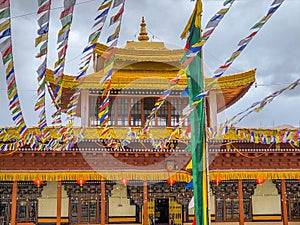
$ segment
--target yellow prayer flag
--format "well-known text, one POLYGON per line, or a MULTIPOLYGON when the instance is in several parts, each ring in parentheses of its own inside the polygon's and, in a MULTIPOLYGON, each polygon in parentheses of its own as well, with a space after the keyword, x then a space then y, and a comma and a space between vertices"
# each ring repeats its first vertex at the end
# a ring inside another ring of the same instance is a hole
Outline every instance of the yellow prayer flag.
POLYGON ((190 160, 190 161, 186 167, 186 170, 191 170, 192 168, 192 160, 190 160))
POLYGON ((4 30, 8 29, 10 26, 10 19, 7 19, 7 20, 0 24, 0 32, 2 32, 4 30))
POLYGON ((35 47, 36 47, 42 42, 47 40, 48 38, 48 33, 45 33, 41 35, 35 39, 35 47))
POLYGON ((11 59, 7 66, 6 70, 6 74, 8 74, 11 70, 14 65, 14 61, 12 60, 11 59))
POLYGON ((201 40, 201 41, 196 43, 193 45, 191 46, 193 47, 197 47, 205 45, 203 44, 208 40, 205 39, 201 40))
POLYGON ((226 14, 228 12, 229 8, 224 8, 220 10, 215 14, 226 14))
POLYGON ((234 59, 239 56, 239 53, 240 55, 241 51, 236 51, 238 52, 234 52, 231 57, 230 59, 234 59))
POLYGON ((17 90, 15 87, 10 94, 8 96, 9 99, 11 99, 17 94, 17 90))
POLYGON ((189 20, 180 37, 183 39, 188 35, 190 27, 191 27, 192 23, 193 20, 196 15, 195 21, 194 23, 195 27, 200 28, 201 26, 201 20, 202 6, 202 2, 201 0, 197 0, 195 7, 191 16, 190 16, 189 20))
POLYGON ((60 30, 58 34, 58 38, 59 37, 63 34, 68 30, 70 29, 71 25, 70 23, 68 24, 61 29, 60 30))
POLYGON ((98 8, 98 11, 105 9, 111 6, 112 2, 112 0, 107 3, 102 5, 98 8))

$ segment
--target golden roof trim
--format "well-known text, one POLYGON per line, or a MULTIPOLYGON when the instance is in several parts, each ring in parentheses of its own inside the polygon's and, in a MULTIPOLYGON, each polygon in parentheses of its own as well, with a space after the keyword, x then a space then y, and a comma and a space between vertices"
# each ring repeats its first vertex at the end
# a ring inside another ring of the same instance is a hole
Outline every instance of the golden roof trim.
MULTIPOLYGON (((78 84, 79 82, 75 80, 75 77, 77 76, 67 75, 63 75, 63 77, 62 86, 66 88, 72 88, 73 86, 78 84)), ((54 74, 52 70, 48 69, 47 69, 45 74, 46 78, 46 82, 47 81, 53 84, 54 84, 55 80, 54 82, 54 74)))
MULTIPOLYGON (((282 132, 290 131, 291 132, 298 132, 297 128, 268 129, 244 128, 240 128, 236 131, 235 129, 231 129, 224 135, 216 137, 210 140, 241 140, 250 141, 251 139, 250 131, 254 131, 265 136, 269 136, 273 135, 278 136, 282 132), (244 137, 242 139, 239 135, 245 133, 244 137)), ((168 138, 173 131, 173 127, 152 127, 149 132, 145 138, 149 138, 150 136, 154 139, 168 138)), ((17 139, 19 137, 19 133, 15 127, 1 127, 4 129, 0 134, 0 141, 8 141, 13 139, 17 139)), ((84 128, 83 133, 85 139, 99 139, 100 135, 102 132, 102 128, 94 127, 84 128)), ((127 136, 128 127, 111 127, 110 132, 111 136, 116 139, 125 139, 127 136)), ((60 136, 57 132, 57 127, 49 127, 50 135, 51 138, 60 138, 60 136)), ((38 134, 40 129, 37 127, 31 127, 27 129, 31 132, 38 134)), ((75 135, 78 135, 82 129, 81 127, 74 127, 73 130, 75 135)), ((139 131, 140 127, 132 127, 131 130, 135 132, 139 131)), ((182 138, 186 139, 188 137, 182 137, 178 134, 176 134, 175 138, 182 138)), ((181 128, 182 131, 185 131, 186 128, 181 128)))
MULTIPOLYGON (((137 71, 123 70, 119 70, 114 72, 112 78, 111 89, 122 89, 126 88, 129 89, 152 89, 165 90, 169 88, 168 81, 172 79, 177 76, 177 71, 137 71), (161 78, 161 83, 160 81, 158 86, 152 82, 157 82, 157 78, 161 78), (140 86, 141 83, 145 84, 145 86, 140 86), (152 75, 150 77, 146 75, 152 75), (146 81, 143 83, 142 81, 146 81)), ((249 84, 255 82, 255 78, 256 68, 248 71, 241 73, 231 75, 223 76, 217 79, 217 86, 213 88, 214 90, 228 88, 232 88, 249 84)), ((85 82, 78 88, 83 89, 101 89, 102 87, 99 82, 101 78, 105 75, 102 70, 95 73, 87 75, 85 82)), ((79 82, 74 80, 75 76, 65 75, 64 74, 62 86, 66 88, 71 88, 79 82)), ((46 74, 46 80, 51 83, 54 83, 53 71, 47 69, 46 74)), ((182 90, 186 88, 187 82, 185 77, 179 81, 178 90, 182 90)), ((211 82, 212 78, 206 78, 205 83, 211 82)))
POLYGON ((26 181, 31 180, 40 179, 44 181, 51 181, 72 180, 76 181, 78 178, 82 178, 86 180, 120 180, 125 177, 130 180, 165 180, 171 177, 177 181, 185 182, 189 182, 192 178, 189 172, 185 171, 178 171, 156 170, 125 170, 92 170, 88 171, 82 170, 42 170, 34 169, 32 170, 0 170, 0 181, 26 181))
MULTIPOLYGON (((115 57, 116 59, 129 60, 135 61, 136 60, 147 60, 154 59, 158 61, 164 60, 165 61, 179 61, 182 57, 184 52, 183 49, 169 50, 169 49, 158 47, 160 48, 153 48, 156 45, 161 45, 162 42, 146 42, 148 43, 140 42, 128 42, 127 44, 133 45, 134 43, 138 47, 139 45, 152 46, 152 48, 137 48, 130 47, 120 48, 116 48, 116 52, 115 57)), ((95 53, 103 56, 104 57, 108 54, 108 50, 107 52, 108 47, 105 45, 97 43, 95 48, 94 51, 95 53)))

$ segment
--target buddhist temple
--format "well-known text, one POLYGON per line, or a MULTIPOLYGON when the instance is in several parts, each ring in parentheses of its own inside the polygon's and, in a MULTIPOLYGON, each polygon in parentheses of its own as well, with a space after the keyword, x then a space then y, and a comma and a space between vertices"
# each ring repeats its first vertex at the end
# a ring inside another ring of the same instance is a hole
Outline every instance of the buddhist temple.
MULTIPOLYGON (((108 115, 109 134, 102 135, 104 129, 99 121, 99 109, 104 99, 102 94, 106 87, 99 82, 107 75, 105 70, 106 58, 112 51, 105 44, 97 43, 94 52, 94 73, 87 75, 83 83, 79 85, 72 75, 64 75, 61 108, 66 113, 70 98, 76 90, 80 90, 80 99, 75 116, 80 119, 80 124, 72 129, 77 138, 70 149, 36 150, 25 144, 21 145, 16 149, 2 151, 0 161, 0 224, 7 225, 102 224, 140 224, 147 225, 154 221, 158 225, 168 225, 171 217, 176 225, 191 224, 194 216, 193 207, 188 207, 193 197, 193 188, 188 186, 192 179, 191 168, 191 153, 188 149, 190 138, 188 129, 189 120, 184 121, 178 132, 166 143, 163 149, 158 147, 170 135, 182 116, 182 111, 188 103, 188 97, 181 96, 187 85, 187 77, 181 77, 169 96, 156 114, 147 133, 138 135, 159 98, 170 88, 169 81, 176 77, 181 69, 180 60, 183 54, 183 49, 172 50, 165 47, 164 43, 149 41, 145 19, 142 19, 138 41, 128 41, 125 47, 114 47, 113 72, 110 85, 110 98, 108 115)), ((232 128, 225 132, 210 131, 218 124, 218 114, 234 104, 242 98, 254 83, 256 69, 245 72, 223 76, 217 79, 217 83, 205 98, 206 112, 209 183, 209 199, 208 210, 212 224, 250 224, 295 225, 300 223, 300 172, 299 145, 294 145, 284 140, 298 136, 298 129, 268 129, 232 128), (275 137, 275 142, 262 141, 267 137, 275 137)), ((12 145, 16 140, 17 132, 15 128, 3 127, 0 134, 0 144, 12 145)), ((52 70, 47 70, 46 77, 51 95, 54 100, 56 85, 52 70)), ((49 127, 51 139, 61 139, 60 135, 55 127, 49 127)), ((31 127, 30 131, 38 133, 38 127, 31 127)), ((211 78, 205 78, 205 83, 209 83, 211 78)))

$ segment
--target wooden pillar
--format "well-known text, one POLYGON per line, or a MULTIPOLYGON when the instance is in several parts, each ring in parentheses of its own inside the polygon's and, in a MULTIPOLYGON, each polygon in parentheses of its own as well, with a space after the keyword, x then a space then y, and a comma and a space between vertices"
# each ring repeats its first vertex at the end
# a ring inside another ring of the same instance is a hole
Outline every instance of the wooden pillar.
POLYGON ((62 183, 61 181, 57 181, 57 210, 56 215, 57 213, 56 218, 56 225, 60 225, 61 223, 61 217, 62 201, 62 183))
POLYGON ((16 217, 17 201, 17 196, 18 186, 17 181, 15 181, 13 182, 12 191, 12 198, 11 215, 11 222, 10 224, 12 225, 16 225, 16 217))
POLYGON ((281 182, 281 191, 282 211, 283 225, 288 225, 288 217, 287 206, 286 201, 287 203, 286 194, 286 183, 284 179, 282 179, 281 182))
POLYGON ((240 225, 244 225, 244 211, 243 196, 243 185, 242 180, 238 180, 238 191, 239 207, 239 223, 240 225))
POLYGON ((148 192, 147 181, 144 181, 143 186, 143 225, 148 225, 148 192))
POLYGON ((105 182, 106 181, 101 181, 101 223, 100 223, 101 225, 105 225, 105 221, 106 209, 106 203, 105 205, 106 197, 105 182))

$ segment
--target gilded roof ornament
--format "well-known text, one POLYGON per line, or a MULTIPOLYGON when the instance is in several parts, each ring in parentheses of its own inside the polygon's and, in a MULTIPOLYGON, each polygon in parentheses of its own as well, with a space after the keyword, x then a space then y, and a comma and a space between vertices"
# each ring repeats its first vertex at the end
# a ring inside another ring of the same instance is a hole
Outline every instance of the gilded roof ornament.
POLYGON ((148 41, 149 39, 149 38, 146 31, 146 24, 144 18, 145 17, 142 17, 142 21, 140 25, 141 27, 138 39, 140 41, 148 41))

